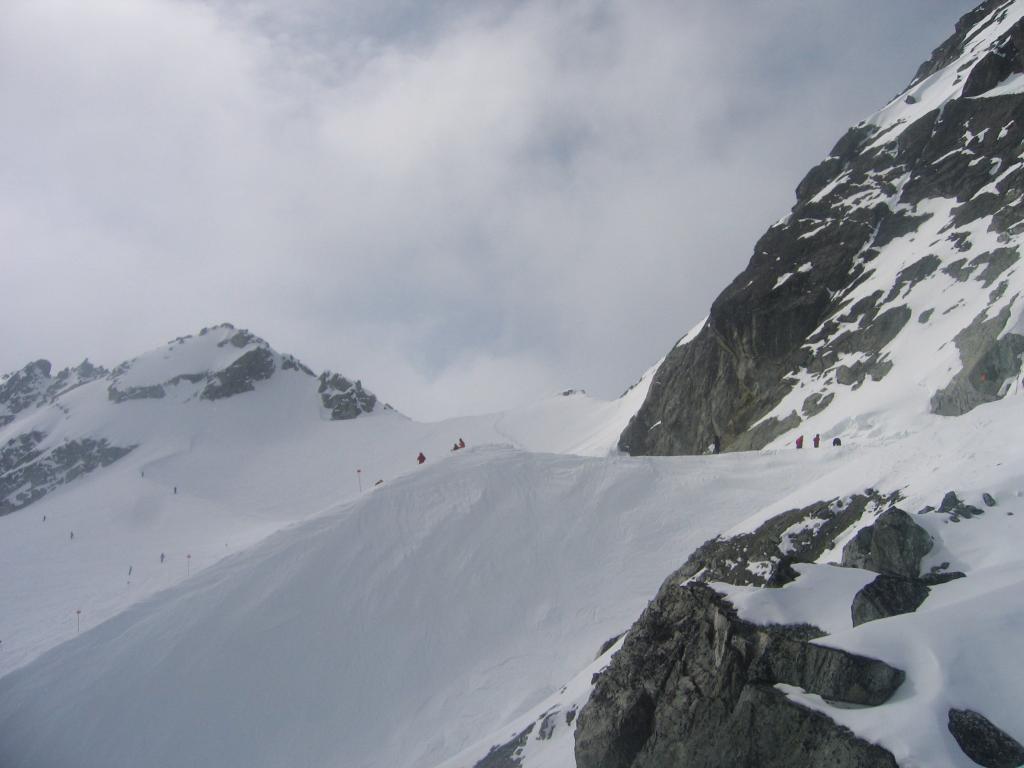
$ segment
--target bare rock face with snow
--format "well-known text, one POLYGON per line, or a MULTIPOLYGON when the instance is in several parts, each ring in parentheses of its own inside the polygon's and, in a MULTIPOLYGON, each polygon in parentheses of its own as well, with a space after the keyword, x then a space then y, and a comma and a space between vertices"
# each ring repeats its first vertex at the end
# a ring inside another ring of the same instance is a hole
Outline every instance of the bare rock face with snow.
POLYGON ((706 582, 724 582, 728 584, 779 587, 796 577, 793 567, 794 563, 813 562, 834 544, 835 539, 863 516, 885 505, 889 498, 872 491, 845 499, 819 502, 806 507, 787 511, 771 518, 752 532, 729 537, 718 537, 705 543, 689 556, 687 562, 668 579, 680 583, 692 578, 706 582))
POLYGON ((364 413, 372 412, 377 404, 377 399, 375 395, 365 390, 359 380, 353 382, 341 375, 327 371, 320 375, 318 391, 324 408, 330 412, 332 420, 346 420, 355 418, 364 413))
POLYGON ((878 113, 849 131, 799 185, 793 211, 761 237, 748 266, 717 298, 701 331, 671 351, 659 370, 644 405, 622 435, 619 448, 637 456, 700 453, 712 435, 720 435, 724 449, 751 449, 786 440, 797 429, 834 435, 851 429, 850 416, 863 414, 870 399, 875 404, 872 428, 885 428, 886 417, 909 406, 943 415, 959 415, 1018 386, 1024 341, 1020 295, 1024 288, 1024 272, 1019 270, 1019 248, 1024 237, 1024 167, 1018 152, 1024 137, 1024 8, 1006 0, 988 0, 961 20, 954 35, 923 65, 908 88, 878 113))
POLYGON ((63 369, 55 376, 51 376, 52 365, 49 361, 40 359, 29 364, 19 371, 0 376, 0 429, 12 422, 18 414, 51 401, 76 387, 107 375, 109 372, 104 368, 95 366, 86 359, 76 367, 63 369))
POLYGON ((575 752, 578 768, 633 768, 667 766, 711 768, 742 765, 775 766, 809 765, 894 767, 897 763, 887 751, 859 739, 821 714, 796 706, 772 686, 781 683, 796 685, 834 701, 867 707, 885 703, 903 682, 904 673, 881 662, 806 642, 815 634, 802 627, 759 627, 740 620, 728 603, 707 586, 696 584, 682 586, 669 580, 632 630, 606 672, 601 675, 589 701, 580 713, 575 752))
POLYGON ((949 710, 948 728, 965 754, 978 764, 987 768, 1017 768, 1024 763, 1024 747, 981 714, 970 710, 954 709, 949 710))
POLYGON ((855 626, 872 621, 915 611, 924 603, 930 592, 929 587, 920 580, 883 574, 860 590, 854 597, 851 607, 852 624, 855 626))
POLYGON ((40 359, 0 379, 0 516, 24 508, 62 485, 117 461, 138 446, 135 442, 95 433, 104 423, 118 420, 110 415, 79 434, 72 427, 56 428, 80 410, 99 414, 103 401, 119 409, 156 407, 193 408, 252 393, 278 375, 297 376, 301 384, 292 396, 319 398, 335 418, 350 418, 372 411, 377 399, 357 382, 353 384, 339 374, 326 374, 318 380, 311 370, 291 355, 277 353, 266 341, 244 329, 225 324, 202 329, 198 335, 178 337, 162 347, 122 363, 110 371, 86 361, 52 376, 50 362, 40 359), (318 391, 312 390, 315 381, 320 381, 318 391))
POLYGON ((105 439, 84 438, 77 440, 66 440, 47 450, 39 449, 44 436, 36 431, 11 440, 0 449, 0 516, 25 507, 62 485, 102 467, 108 466, 132 451, 136 446, 113 446, 105 439))
POLYGON ((910 515, 896 507, 892 507, 878 517, 874 523, 859 530, 852 540, 843 548, 842 561, 843 566, 861 568, 883 574, 907 577, 919 576, 921 559, 931 550, 933 543, 930 535, 913 520, 910 515))

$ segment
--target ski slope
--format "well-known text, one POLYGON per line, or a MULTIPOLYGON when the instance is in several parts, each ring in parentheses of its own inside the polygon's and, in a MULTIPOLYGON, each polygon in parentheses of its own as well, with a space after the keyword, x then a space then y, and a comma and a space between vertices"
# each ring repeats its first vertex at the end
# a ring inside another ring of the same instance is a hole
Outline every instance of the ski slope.
MULTIPOLYGON (((861 492, 867 487, 902 492, 901 506, 932 536, 935 544, 922 563, 922 573, 943 565, 967 576, 935 587, 919 610, 852 627, 850 607, 855 593, 878 575, 856 568, 838 568, 843 547, 857 529, 848 530, 815 564, 796 565, 801 577, 778 590, 713 583, 737 608, 741 617, 759 624, 812 623, 829 634, 817 642, 882 660, 907 672, 907 680, 892 699, 881 706, 864 708, 832 704, 792 686, 778 685, 794 702, 820 710, 861 737, 889 749, 902 768, 974 768, 946 728, 947 711, 952 708, 977 710, 1018 741, 1024 741, 1024 713, 1018 705, 1024 695, 1024 669, 1020 665, 1017 639, 1024 635, 1024 455, 1019 436, 1024 420, 1024 396, 1013 395, 956 418, 921 416, 906 436, 850 446, 693 459, 687 469, 715 467, 722 458, 761 473, 766 484, 781 473, 793 474, 796 488, 733 526, 722 518, 723 535, 752 531, 779 512, 861 492), (956 522, 935 512, 916 514, 928 506, 935 507, 950 489, 985 514, 956 522), (993 496, 997 505, 989 507, 982 499, 983 492, 993 496)), ((591 675, 607 664, 615 649, 567 682, 563 689, 443 763, 442 768, 471 768, 495 747, 508 742, 533 724, 520 750, 523 768, 572 768, 574 730, 564 717, 583 706, 589 696, 591 675)))
MULTIPOLYGON (((24 509, 0 517, 0 676, 73 636, 79 621, 83 631, 284 527, 368 492, 379 481, 386 483, 420 470, 414 458, 423 450, 430 465, 450 455, 452 444, 462 437, 469 446, 504 444, 525 449, 606 455, 647 390, 647 378, 618 401, 605 402, 579 394, 560 396, 516 411, 423 424, 382 406, 353 420, 331 421, 317 394, 317 379, 297 368, 281 367, 250 391, 210 402, 199 397, 203 384, 180 378, 183 374, 223 370, 253 345, 238 348, 228 342, 236 330, 225 325, 203 335, 178 339, 123 364, 113 371, 113 384, 121 390, 165 384, 166 397, 114 403, 108 396, 110 377, 88 382, 24 412, 0 431, 0 445, 34 430, 46 433, 42 448, 85 437, 106 439, 116 446, 138 446, 122 459, 60 487, 24 509)), ((269 350, 279 363, 289 358, 269 350)))
POLYGON ((433 766, 541 702, 592 662, 603 642, 627 629, 665 576, 698 544, 843 460, 838 453, 812 464, 796 453, 668 459, 592 458, 535 454, 493 446, 460 452, 287 529, 100 624, 0 680, 0 764, 7 766, 278 766, 282 765, 433 766))

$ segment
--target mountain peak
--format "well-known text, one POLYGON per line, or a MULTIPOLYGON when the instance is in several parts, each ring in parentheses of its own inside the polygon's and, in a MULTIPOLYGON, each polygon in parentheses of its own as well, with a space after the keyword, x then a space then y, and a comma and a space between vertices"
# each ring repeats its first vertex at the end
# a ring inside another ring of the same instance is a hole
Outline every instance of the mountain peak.
POLYGON ((716 434, 726 449, 741 450, 790 443, 799 433, 877 437, 901 433, 923 414, 960 415, 1017 387, 1024 333, 1019 297, 1024 291, 1024 274, 1017 269, 1024 237, 1024 162, 1018 157, 1024 131, 1024 2, 986 2, 960 20, 954 35, 939 48, 905 92, 842 137, 830 154, 801 180, 792 212, 762 235, 747 267, 716 299, 703 329, 668 354, 646 401, 620 439, 620 448, 634 454, 700 453, 716 434))

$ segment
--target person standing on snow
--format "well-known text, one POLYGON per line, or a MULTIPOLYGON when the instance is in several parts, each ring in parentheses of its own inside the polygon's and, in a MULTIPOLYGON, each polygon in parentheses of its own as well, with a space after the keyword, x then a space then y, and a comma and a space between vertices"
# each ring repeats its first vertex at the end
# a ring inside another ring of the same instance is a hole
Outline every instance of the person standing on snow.
POLYGON ((814 448, 818 448, 820 444, 820 434, 815 434, 814 438, 813 439, 813 446, 814 448))
POLYGON ((713 437, 712 446, 712 453, 718 455, 721 451, 721 439, 716 433, 713 437))
POLYGON ((797 449, 802 449, 804 440, 804 437, 805 436, 801 435, 796 438, 795 444, 797 449))
POLYGON ((417 463, 421 465, 425 463, 426 459, 425 455, 421 452, 420 452, 417 457, 417 463))

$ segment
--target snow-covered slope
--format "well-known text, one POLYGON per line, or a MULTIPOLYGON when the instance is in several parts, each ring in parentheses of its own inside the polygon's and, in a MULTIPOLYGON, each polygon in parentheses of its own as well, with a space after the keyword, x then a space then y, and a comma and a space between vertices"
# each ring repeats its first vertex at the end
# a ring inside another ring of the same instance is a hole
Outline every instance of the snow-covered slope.
POLYGON ((1020 247, 1024 182, 1024 0, 987 0, 965 18, 899 98, 850 132, 798 188, 798 206, 763 237, 747 270, 716 301, 709 315, 624 397, 607 404, 573 392, 506 413, 420 425, 383 406, 357 381, 312 371, 246 333, 223 327, 177 341, 108 372, 86 364, 54 376, 42 360, 0 382, 0 534, 0 762, 5 766, 401 766, 459 768, 659 768, 663 766, 968 766, 1024 763, 1024 682, 1014 640, 1022 633, 1024 477, 1020 247), (769 447, 705 457, 635 458, 614 454, 615 436, 628 420, 622 444, 636 453, 701 453, 714 434, 729 448, 769 447), (799 433, 824 435, 822 448, 789 449, 799 433))
MULTIPOLYGON (((1016 639, 1024 634, 1024 548, 1024 448, 1017 437, 1024 422, 1024 397, 1012 396, 955 419, 929 420, 908 436, 865 447, 743 454, 707 459, 680 459, 706 468, 722 466, 730 479, 740 466, 759 472, 766 482, 794 473, 800 478, 797 490, 783 494, 741 523, 731 526, 722 518, 724 538, 753 533, 779 513, 863 493, 866 486, 900 494, 899 503, 934 540, 921 566, 921 572, 962 572, 966 577, 936 585, 918 610, 853 626, 850 608, 856 594, 878 574, 855 567, 838 567, 845 544, 889 506, 871 509, 811 563, 796 565, 799 577, 777 590, 712 581, 711 586, 731 599, 741 618, 763 625, 814 624, 826 633, 817 643, 878 659, 906 672, 906 680, 891 699, 878 707, 834 704, 791 685, 775 686, 793 701, 822 712, 863 738, 889 750, 903 768, 970 768, 977 765, 964 754, 946 725, 950 708, 979 712, 1024 744, 1024 715, 1018 705, 1024 695, 1024 670, 1019 663, 1016 639), (975 509, 972 517, 960 517, 936 509, 950 490, 975 509)), ((577 715, 592 693, 594 674, 605 668, 621 642, 545 701, 444 764, 444 768, 473 768, 489 754, 518 755, 524 768, 573 767, 577 715)), ((680 500, 680 507, 712 508, 713 501, 692 494, 680 500)), ((678 694, 669 688, 654 695, 670 699, 678 694)), ((642 744, 641 732, 627 735, 642 744)), ((811 517, 811 527, 824 521, 811 517)), ((757 572, 767 564, 751 564, 757 572)))
POLYGON ((505 447, 463 451, 272 537, 87 632, 0 680, 0 763, 6 766, 281 766, 428 766, 445 759, 548 697, 595 658, 603 642, 625 630, 668 570, 698 543, 770 501, 789 494, 806 478, 834 468, 840 457, 810 465, 799 456, 738 456, 721 459, 592 459, 523 453, 505 447))
POLYGON ((622 399, 608 403, 581 395, 559 396, 516 412, 419 424, 380 404, 358 384, 333 373, 316 377, 294 358, 278 353, 256 337, 227 325, 181 338, 108 371, 85 364, 52 377, 44 360, 6 378, 0 395, 12 416, 0 430, 0 504, 7 502, 0 523, 0 674, 19 666, 74 634, 77 619, 87 628, 280 528, 412 471, 419 451, 432 463, 444 457, 461 436, 469 445, 502 444, 537 450, 607 455, 647 385, 643 381, 622 399))

